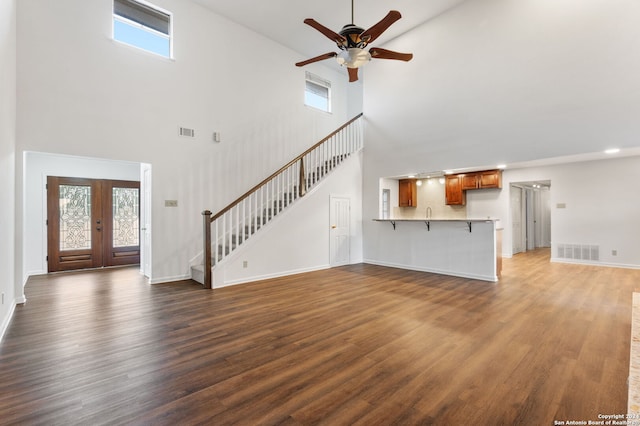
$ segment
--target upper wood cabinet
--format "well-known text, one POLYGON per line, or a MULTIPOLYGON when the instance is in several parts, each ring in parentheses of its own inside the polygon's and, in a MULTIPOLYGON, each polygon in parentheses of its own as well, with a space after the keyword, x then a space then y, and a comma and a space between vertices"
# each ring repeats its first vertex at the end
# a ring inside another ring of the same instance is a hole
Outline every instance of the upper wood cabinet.
POLYGON ((399 207, 417 207, 417 190, 416 179, 403 179, 399 181, 399 207))
POLYGON ((466 174, 462 174, 458 175, 459 178, 461 182, 461 190, 477 189, 478 185, 478 179, 476 174, 474 173, 468 173, 466 174))
POLYGON ((475 172, 457 175, 461 178, 462 190, 487 189, 492 188, 496 188, 500 189, 502 187, 501 174, 501 170, 489 170, 485 171, 475 172))
POLYGON ((479 189, 492 188, 502 189, 502 170, 488 170, 488 171, 477 172, 478 178, 479 189))
POLYGON ((502 170, 488 170, 483 171, 467 173, 455 175, 446 175, 446 181, 445 192, 447 205, 466 205, 466 190, 484 189, 495 188, 500 189, 502 186, 502 170))
POLYGON ((445 197, 447 205, 466 205, 466 194, 463 190, 462 185, 462 177, 455 175, 447 175, 445 178, 445 197))

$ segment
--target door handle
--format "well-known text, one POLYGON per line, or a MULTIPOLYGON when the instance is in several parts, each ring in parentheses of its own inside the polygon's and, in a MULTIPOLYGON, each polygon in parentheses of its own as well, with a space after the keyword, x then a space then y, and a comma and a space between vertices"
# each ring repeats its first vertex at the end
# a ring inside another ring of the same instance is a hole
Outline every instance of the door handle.
POLYGON ((101 231, 101 227, 99 226, 97 227, 96 228, 97 231, 101 231))
POLYGON ((333 225, 332 224, 331 229, 334 229, 338 227, 335 225, 333 225))

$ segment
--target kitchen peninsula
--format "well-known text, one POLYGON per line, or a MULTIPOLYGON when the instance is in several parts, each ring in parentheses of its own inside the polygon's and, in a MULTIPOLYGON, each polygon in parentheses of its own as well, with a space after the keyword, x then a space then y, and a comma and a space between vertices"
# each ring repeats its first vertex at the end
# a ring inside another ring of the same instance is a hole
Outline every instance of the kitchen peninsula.
POLYGON ((367 262, 380 265, 461 277, 493 282, 497 282, 501 271, 501 230, 498 226, 499 221, 495 219, 374 219, 378 227, 376 248, 368 257, 367 262))

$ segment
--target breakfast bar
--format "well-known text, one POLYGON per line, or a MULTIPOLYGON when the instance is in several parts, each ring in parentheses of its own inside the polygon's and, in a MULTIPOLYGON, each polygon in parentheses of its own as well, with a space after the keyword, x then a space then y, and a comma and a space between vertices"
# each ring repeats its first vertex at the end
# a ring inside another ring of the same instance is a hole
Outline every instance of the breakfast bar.
POLYGON ((367 255, 366 263, 461 277, 493 282, 498 282, 501 270, 501 230, 498 226, 499 221, 495 219, 374 219, 377 227, 375 249, 367 255))

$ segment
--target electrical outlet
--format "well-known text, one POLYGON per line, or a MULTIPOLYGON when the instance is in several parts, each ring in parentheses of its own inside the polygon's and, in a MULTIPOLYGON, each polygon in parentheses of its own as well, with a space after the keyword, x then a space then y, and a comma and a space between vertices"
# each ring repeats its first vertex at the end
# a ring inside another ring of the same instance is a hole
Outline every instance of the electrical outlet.
POLYGON ((248 266, 248 261, 244 260, 246 261, 243 261, 243 268, 247 268, 248 266))
POLYGON ((4 293, 2 293, 1 296, 1 304, 4 304, 4 293))
POLYGON ((617 256, 617 250, 612 250, 611 254, 614 256, 617 256))

